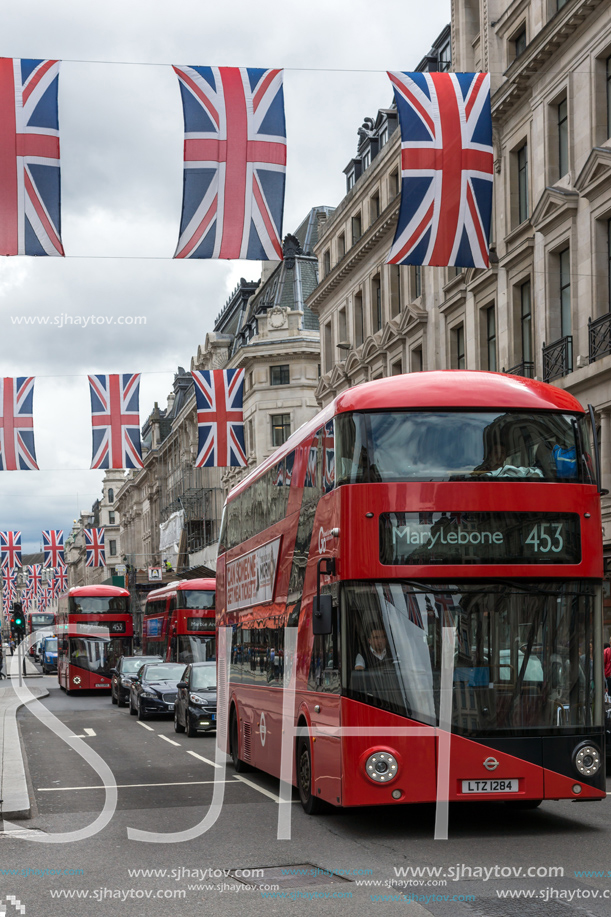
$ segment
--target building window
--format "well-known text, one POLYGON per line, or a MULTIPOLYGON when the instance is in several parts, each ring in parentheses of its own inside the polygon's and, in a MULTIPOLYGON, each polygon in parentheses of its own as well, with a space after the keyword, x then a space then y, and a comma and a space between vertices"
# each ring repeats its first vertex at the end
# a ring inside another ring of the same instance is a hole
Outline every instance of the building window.
POLYGON ((337 243, 337 256, 338 262, 342 260, 345 255, 346 249, 345 234, 342 233, 338 238, 337 243))
POLYGON ((417 265, 413 267, 413 299, 416 299, 420 297, 422 293, 422 279, 421 266, 417 265))
POLYGON ((526 142, 517 152, 518 188, 518 222, 521 223, 528 219, 529 214, 528 203, 528 146, 526 142))
POLYGON ((391 318, 397 317, 401 310, 401 282, 400 265, 389 265, 390 291, 390 304, 391 318))
POLYGON ((377 192, 370 198, 370 224, 372 224, 376 221, 380 214, 380 201, 379 192, 377 192))
POLYGON ((486 310, 486 331, 487 353, 487 369, 490 371, 497 371, 496 340, 496 325, 495 306, 491 305, 486 310))
POLYGON ((559 179, 568 173, 569 169, 568 142, 568 110, 567 99, 565 98, 558 104, 557 109, 558 144, 559 179))
POLYGON ((557 11, 559 11, 568 1, 569 0, 557 0, 557 11))
POLYGON ((385 146, 388 141, 388 127, 386 124, 381 131, 379 135, 379 145, 380 149, 385 146))
POLYGON ((109 511, 108 518, 108 524, 111 525, 115 525, 115 515, 116 515, 114 511, 109 511))
POLYGON ((355 335, 355 346, 358 347, 364 343, 364 323, 363 306, 362 293, 358 292, 354 298, 354 313, 355 335))
POLYGON ((391 376, 401 375, 403 371, 402 366, 402 361, 403 360, 399 359, 391 365, 391 376))
POLYGON ((464 325, 460 324, 452 330, 452 342, 453 346, 452 363, 452 368, 459 369, 465 369, 465 348, 464 325))
POLYGON ((347 178, 347 190, 350 191, 354 185, 356 180, 355 173, 354 169, 348 173, 347 178))
POLYGON ((346 312, 346 308, 341 308, 338 312, 338 329, 339 339, 338 343, 347 342, 347 331, 346 312))
POLYGON ((531 283, 529 280, 520 285, 520 315, 521 337, 522 359, 523 363, 533 363, 532 322, 531 283))
POLYGON ((380 276, 378 275, 372 279, 371 286, 372 325, 374 333, 382 329, 382 313, 381 290, 381 285, 380 276))
POLYGON ((398 196, 400 187, 399 182, 399 173, 398 169, 394 169, 389 176, 389 199, 392 200, 398 196))
POLYGON ((611 56, 606 61, 606 90, 607 112, 607 129, 606 133, 607 139, 611 138, 611 56))
POLYGON ((565 337, 571 334, 571 289, 570 266, 570 248, 565 248, 559 255, 560 283, 560 307, 561 329, 561 337, 565 337))
POLYGON ((331 262, 330 251, 328 248, 323 254, 323 276, 327 276, 330 272, 331 268, 331 262))
POLYGON ((290 371, 289 364, 285 364, 281 365, 270 366, 270 383, 272 386, 279 385, 286 385, 290 383, 290 371))
POLYGON ((438 62, 438 70, 441 72, 446 72, 450 71, 451 65, 451 42, 449 41, 443 45, 439 51, 438 62))
POLYGON ((352 235, 352 243, 353 245, 360 239, 362 234, 362 230, 361 215, 359 214, 352 217, 351 223, 352 235))
POLYGON ((271 415, 272 435, 272 443, 273 447, 279 447, 290 437, 290 414, 279 414, 277 415, 271 415))
POLYGON ((109 540, 109 555, 112 556, 116 556, 117 552, 116 548, 117 544, 116 540, 109 540))
POLYGON ((254 378, 253 371, 250 371, 248 376, 249 384, 249 390, 252 390, 254 387, 254 378))
POLYGON ((330 372, 333 366, 333 354, 332 352, 333 344, 332 325, 330 321, 324 326, 324 361, 325 373, 330 372))
POLYGON ((247 423, 248 439, 248 444, 249 452, 253 453, 257 450, 255 448, 254 425, 253 420, 249 419, 247 423))
POLYGON ((411 352, 411 372, 419 372, 423 370, 423 354, 422 347, 416 347, 411 352))
POLYGON ((527 43, 526 38, 526 27, 527 26, 523 25, 520 31, 514 36, 513 40, 515 52, 515 58, 517 58, 525 51, 527 43))
POLYGON ((371 150, 367 149, 364 153, 362 157, 362 169, 364 170, 370 166, 371 162, 371 150))
POLYGON ((114 490, 113 488, 109 488, 108 493, 108 500, 109 504, 114 502, 114 490))

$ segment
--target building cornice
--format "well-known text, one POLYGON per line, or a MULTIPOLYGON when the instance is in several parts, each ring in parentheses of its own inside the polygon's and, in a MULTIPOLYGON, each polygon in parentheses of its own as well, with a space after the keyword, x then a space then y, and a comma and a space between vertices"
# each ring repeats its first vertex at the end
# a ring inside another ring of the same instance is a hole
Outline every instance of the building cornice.
POLYGON ((574 0, 565 5, 560 11, 553 16, 527 46, 525 50, 509 67, 505 72, 505 81, 492 97, 492 112, 494 120, 504 117, 521 99, 531 88, 534 81, 542 68, 556 52, 586 19, 596 10, 603 0, 574 0))
POLYGON ((547 233, 568 217, 573 217, 577 210, 580 195, 575 191, 548 186, 544 190, 533 212, 530 222, 537 232, 547 233))
POLYGON ((590 200, 596 198, 599 194, 608 189, 611 178, 611 147, 595 147, 589 155, 574 184, 575 189, 584 197, 590 200))
POLYGON ((318 314, 325 301, 344 280, 349 277, 358 265, 368 256, 370 252, 395 230, 400 204, 400 194, 386 208, 379 217, 345 256, 318 285, 305 302, 313 312, 318 314))

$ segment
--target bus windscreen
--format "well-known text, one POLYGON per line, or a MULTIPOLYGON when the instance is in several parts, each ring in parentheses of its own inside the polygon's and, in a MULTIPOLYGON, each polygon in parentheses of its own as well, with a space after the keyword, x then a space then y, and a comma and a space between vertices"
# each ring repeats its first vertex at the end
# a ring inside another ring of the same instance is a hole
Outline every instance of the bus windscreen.
POLYGON ((193 590, 181 590, 177 596, 177 601, 178 607, 183 609, 204 610, 215 609, 215 591, 193 590))
POLYGON ((74 614, 123 614, 129 612, 129 598, 124 596, 77 596, 69 598, 69 613, 74 614))
POLYGON ((336 416, 335 444, 337 484, 442 481, 502 481, 576 483, 592 483, 588 422, 582 417, 552 411, 535 413, 476 411, 387 411, 376 413, 347 413, 336 416))

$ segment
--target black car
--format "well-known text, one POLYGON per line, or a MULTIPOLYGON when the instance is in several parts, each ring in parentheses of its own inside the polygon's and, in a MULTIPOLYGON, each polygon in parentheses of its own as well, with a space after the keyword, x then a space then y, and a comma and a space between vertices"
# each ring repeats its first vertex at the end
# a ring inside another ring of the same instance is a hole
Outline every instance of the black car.
POLYGON ((214 661, 189 664, 177 686, 178 692, 174 710, 174 730, 179 733, 186 731, 189 737, 194 737, 200 731, 216 730, 217 699, 216 678, 216 665, 214 661))
POLYGON ((121 656, 118 661, 115 667, 111 669, 111 702, 121 707, 126 706, 129 701, 129 695, 132 682, 134 681, 140 668, 145 664, 152 662, 162 662, 161 656, 121 656))
POLYGON ((181 663, 150 663, 142 666, 139 670, 136 678, 131 685, 129 702, 130 714, 137 715, 140 720, 144 720, 148 715, 173 713, 177 692, 177 684, 181 679, 186 667, 181 663))

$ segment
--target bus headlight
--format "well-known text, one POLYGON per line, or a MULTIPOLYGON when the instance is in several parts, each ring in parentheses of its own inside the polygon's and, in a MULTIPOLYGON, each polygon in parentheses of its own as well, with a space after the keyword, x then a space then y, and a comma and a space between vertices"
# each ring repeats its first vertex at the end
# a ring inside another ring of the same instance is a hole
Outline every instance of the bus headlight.
POLYGON ((601 757, 599 749, 594 744, 585 744, 578 747, 573 754, 573 762, 579 774, 590 777, 595 775, 599 770, 601 766, 601 757))
POLYGON ((398 775, 398 763, 395 757, 391 754, 384 751, 380 751, 373 754, 368 757, 365 763, 365 770, 369 778, 376 783, 389 783, 398 775))

